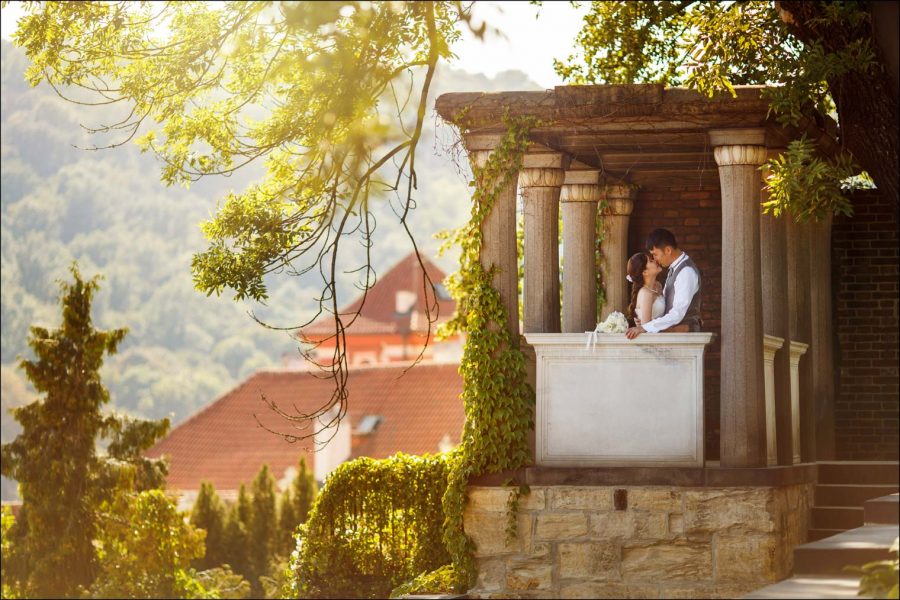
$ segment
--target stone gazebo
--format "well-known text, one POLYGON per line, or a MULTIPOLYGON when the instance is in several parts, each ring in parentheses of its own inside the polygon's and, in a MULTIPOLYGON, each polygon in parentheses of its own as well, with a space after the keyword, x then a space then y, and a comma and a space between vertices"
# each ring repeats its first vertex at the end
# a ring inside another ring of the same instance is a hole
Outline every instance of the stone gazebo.
POLYGON ((735 97, 708 99, 688 90, 651 85, 561 86, 546 92, 448 93, 437 99, 437 112, 450 123, 463 114, 471 126, 464 140, 471 162, 482 163, 501 138, 504 114, 538 117, 518 180, 501 193, 484 224, 483 264, 499 267, 495 282, 511 318, 507 326, 518 335, 516 224, 517 192, 524 198, 523 349, 536 354, 531 378, 537 394, 534 465, 521 471, 471 480, 465 527, 476 543, 480 575, 473 596, 568 597, 735 597, 790 574, 793 547, 806 540, 818 444, 820 457, 833 453, 833 389, 812 374, 831 371, 829 252, 829 223, 802 225, 760 214, 764 193, 760 165, 804 133, 829 152, 836 146, 830 132, 815 126, 785 129, 767 117, 769 107, 758 86, 738 87, 735 97), (632 342, 619 335, 604 335, 591 348, 586 332, 613 310, 624 312, 629 299, 624 263, 655 227, 668 227, 702 270, 703 334, 644 334, 632 342), (507 489, 499 485, 513 475, 532 489, 520 502, 517 540, 505 541, 507 489), (598 308, 595 270, 599 222, 602 226, 601 268, 607 302, 598 308), (566 261, 560 285, 560 251, 566 261))

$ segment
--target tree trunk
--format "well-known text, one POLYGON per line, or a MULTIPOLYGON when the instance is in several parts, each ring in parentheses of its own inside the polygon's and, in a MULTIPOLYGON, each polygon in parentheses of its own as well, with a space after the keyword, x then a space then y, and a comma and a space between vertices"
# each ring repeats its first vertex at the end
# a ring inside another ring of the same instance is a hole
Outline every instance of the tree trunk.
MULTIPOLYGON (((882 2, 878 9, 879 14, 855 28, 842 24, 814 20, 825 17, 824 9, 825 3, 792 0, 777 2, 777 7, 792 33, 805 44, 820 43, 828 53, 840 51, 851 41, 867 37, 876 51, 879 66, 866 72, 854 71, 827 81, 838 111, 841 143, 870 175, 885 198, 894 200, 895 219, 900 215, 898 196, 898 109, 896 85, 897 73, 896 44, 889 42, 897 37, 898 25, 896 18, 886 28, 892 28, 893 34, 886 34, 883 11, 886 5, 896 5, 898 2, 882 2), (873 31, 872 21, 879 19, 878 32, 873 31)), ((897 11, 895 6, 888 6, 888 13, 897 11)), ((863 4, 863 10, 871 10, 875 7, 863 4)))

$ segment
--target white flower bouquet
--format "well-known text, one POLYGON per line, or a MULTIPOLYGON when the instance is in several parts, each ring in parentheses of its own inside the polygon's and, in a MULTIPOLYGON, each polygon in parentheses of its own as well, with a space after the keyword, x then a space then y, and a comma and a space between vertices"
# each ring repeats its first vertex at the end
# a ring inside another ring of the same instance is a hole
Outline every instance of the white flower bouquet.
POLYGON ((608 315, 608 316, 603 322, 598 324, 595 329, 595 332, 600 333, 624 333, 628 328, 628 324, 626 318, 621 312, 615 311, 608 315))
POLYGON ((608 333, 616 334, 617 333, 624 333, 629 326, 625 317, 621 312, 616 311, 609 314, 602 323, 598 323, 595 329, 590 334, 587 343, 587 347, 592 347, 596 341, 597 334, 608 333))

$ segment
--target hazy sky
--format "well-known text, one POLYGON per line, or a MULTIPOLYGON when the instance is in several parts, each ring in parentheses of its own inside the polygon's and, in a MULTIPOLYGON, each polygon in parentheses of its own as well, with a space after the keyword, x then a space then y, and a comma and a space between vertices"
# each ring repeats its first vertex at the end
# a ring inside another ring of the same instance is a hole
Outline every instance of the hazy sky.
MULTIPOLYGON (((549 88, 563 83, 552 69, 553 58, 566 59, 573 51, 573 39, 581 27, 582 19, 588 8, 588 3, 583 3, 579 9, 573 8, 569 2, 545 2, 541 8, 523 1, 507 2, 476 2, 473 14, 476 25, 486 19, 490 26, 500 29, 505 37, 488 32, 484 42, 478 40, 468 31, 464 32, 464 38, 453 48, 459 59, 454 66, 472 73, 482 73, 491 77, 504 70, 521 70, 538 84, 549 88)), ((2 12, 2 37, 8 40, 22 11, 16 2, 11 2, 2 12)))

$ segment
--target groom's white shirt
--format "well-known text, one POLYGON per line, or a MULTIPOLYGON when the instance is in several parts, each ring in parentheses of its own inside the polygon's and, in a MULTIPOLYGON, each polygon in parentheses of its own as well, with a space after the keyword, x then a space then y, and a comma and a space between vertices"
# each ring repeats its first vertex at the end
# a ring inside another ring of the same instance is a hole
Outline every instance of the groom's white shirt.
MULTIPOLYGON (((694 296, 699 291, 699 279, 695 269, 685 268, 674 282, 674 298, 672 309, 667 313, 660 317, 642 325, 646 332, 655 333, 665 330, 680 323, 685 317, 694 296)), ((687 254, 682 252, 681 256, 668 267, 667 279, 674 271, 676 266, 688 258, 687 254)))

